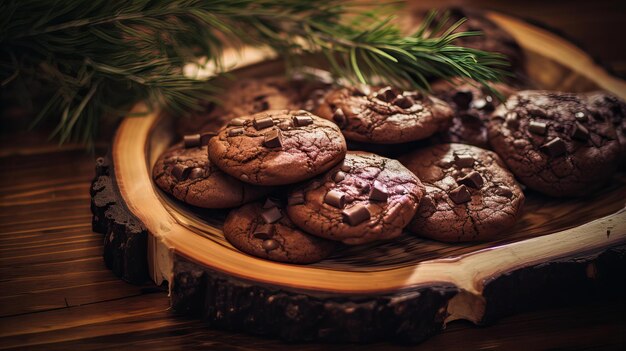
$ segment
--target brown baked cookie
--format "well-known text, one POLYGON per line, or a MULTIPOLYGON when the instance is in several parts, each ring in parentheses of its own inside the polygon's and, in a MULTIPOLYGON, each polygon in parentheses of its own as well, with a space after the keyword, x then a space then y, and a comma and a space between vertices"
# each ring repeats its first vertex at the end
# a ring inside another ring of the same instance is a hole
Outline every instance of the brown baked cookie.
POLYGON ((194 113, 187 118, 178 119, 178 131, 182 135, 204 131, 216 132, 233 118, 249 115, 268 110, 280 110, 284 109, 297 110, 307 103, 311 105, 314 100, 308 101, 314 97, 321 95, 330 85, 320 79, 316 80, 307 76, 307 80, 303 77, 294 77, 290 79, 286 77, 274 77, 239 79, 233 82, 220 92, 218 98, 219 103, 205 103, 202 111, 194 113))
POLYGON ((294 223, 308 233, 321 237, 354 245, 380 240, 390 239, 400 235, 415 213, 418 204, 423 194, 423 187, 419 179, 397 161, 373 154, 361 152, 349 152, 343 162, 324 174, 296 188, 289 193, 287 212, 294 223))
MULTIPOLYGON (((454 115, 449 124, 444 127, 443 131, 438 133, 433 137, 433 141, 437 143, 459 143, 468 144, 484 148, 489 148, 487 129, 486 124, 491 114, 500 103, 499 98, 476 82, 472 83, 466 82, 460 79, 455 79, 451 82, 441 80, 433 83, 431 87, 434 95, 448 103, 453 109, 454 115)), ((492 86, 499 91, 501 95, 505 98, 514 93, 514 89, 503 83, 492 83, 492 86)))
POLYGON ((345 138, 352 141, 383 144, 394 144, 424 139, 432 135, 452 117, 452 109, 444 102, 432 96, 425 96, 418 92, 401 91, 395 88, 387 87, 376 90, 367 86, 359 86, 334 89, 324 98, 324 102, 316 109, 316 114, 322 117, 335 122, 341 128, 345 138))
POLYGON ((603 92, 594 92, 588 94, 588 98, 591 105, 598 114, 610 116, 610 119, 615 128, 618 140, 620 144, 621 154, 619 163, 622 169, 626 169, 626 101, 623 100, 613 95, 603 92))
POLYGON ((209 159, 225 172, 245 182, 262 185, 284 185, 306 180, 327 170, 342 160, 346 152, 346 144, 341 132, 335 124, 302 110, 298 111, 279 110, 262 112, 254 115, 234 119, 213 138, 209 142, 209 159))
POLYGON ((269 260, 299 264, 313 263, 328 257, 336 246, 335 242, 326 240, 304 233, 295 226, 284 213, 277 201, 269 199, 264 202, 256 202, 245 205, 230 212, 225 221, 223 228, 225 238, 238 249, 251 255, 269 260))
POLYGON ((525 198, 511 173, 507 170, 496 153, 470 145, 456 144, 441 144, 418 150, 401 157, 400 161, 421 180, 425 187, 425 195, 421 202, 414 218, 408 227, 413 232, 419 235, 441 241, 454 242, 487 240, 506 233, 507 229, 514 225, 521 212, 525 198))
POLYGON ((227 208, 234 207, 259 198, 270 192, 272 188, 255 186, 244 183, 226 174, 208 160, 206 146, 199 147, 200 139, 197 144, 189 141, 193 136, 187 140, 188 149, 182 144, 175 145, 160 156, 153 168, 153 178, 159 188, 187 204, 207 208, 227 208))
POLYGON ((531 189, 553 196, 563 197, 589 194, 607 182, 611 177, 617 166, 620 155, 620 147, 614 127, 609 121, 612 117, 609 112, 595 107, 589 102, 588 95, 582 94, 526 90, 513 95, 494 112, 488 126, 490 144, 520 181, 531 189))

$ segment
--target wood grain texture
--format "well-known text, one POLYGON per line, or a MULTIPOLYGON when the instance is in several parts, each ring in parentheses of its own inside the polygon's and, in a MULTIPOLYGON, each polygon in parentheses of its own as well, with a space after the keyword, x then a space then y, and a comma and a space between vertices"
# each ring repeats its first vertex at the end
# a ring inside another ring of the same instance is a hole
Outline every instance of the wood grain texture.
MULTIPOLYGON (((587 299, 566 307, 548 306, 544 309, 503 318, 494 325, 478 328, 467 322, 458 321, 448 324, 446 330, 417 346, 397 347, 385 342, 368 345, 284 344, 278 341, 208 328, 199 320, 175 316, 169 311, 167 293, 150 284, 137 288, 120 281, 106 268, 102 258, 102 242, 97 240, 86 245, 88 251, 59 254, 55 253, 76 249, 72 239, 65 241, 64 237, 94 236, 90 229, 89 183, 93 175, 93 158, 76 145, 58 146, 54 143, 45 142, 47 134, 6 134, 11 128, 2 119, 0 142, 0 235, 0 249, 6 243, 25 247, 17 256, 28 256, 28 243, 51 244, 50 255, 34 256, 32 263, 28 258, 0 261, 0 281, 4 284, 0 296, 20 295, 23 308, 31 311, 8 317, 0 317, 0 348, 47 350, 153 349, 312 350, 322 349, 339 350, 363 349, 368 350, 458 350, 481 349, 519 350, 560 349, 608 349, 623 350, 626 346, 626 302, 625 298, 590 294, 587 299), (101 279, 111 282, 112 289, 134 288, 133 293, 116 299, 92 299, 84 304, 50 309, 29 298, 29 289, 37 290, 39 282, 48 287, 59 287, 67 277, 67 287, 85 286, 101 279), (24 282, 26 288, 11 292, 24 282)), ((568 33, 617 70, 626 73, 626 52, 621 36, 624 14, 622 1, 541 1, 509 2, 481 0, 470 3, 541 20, 568 33)), ((416 6, 423 8, 467 1, 426 1, 415 2, 416 6)), ((0 313, 8 306, 0 301, 0 313)), ((105 134, 102 140, 111 140, 105 134)))

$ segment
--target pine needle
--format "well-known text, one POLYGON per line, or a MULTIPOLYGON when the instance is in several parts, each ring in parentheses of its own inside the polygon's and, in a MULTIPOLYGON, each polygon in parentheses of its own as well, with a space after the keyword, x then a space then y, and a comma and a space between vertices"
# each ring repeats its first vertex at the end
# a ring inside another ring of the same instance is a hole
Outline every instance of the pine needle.
MULTIPOLYGON (((209 83, 187 77, 182 73, 185 64, 207 57, 218 67, 222 68, 221 53, 225 46, 261 45, 271 47, 289 63, 296 62, 301 53, 320 53, 337 77, 367 83, 374 79, 405 87, 429 90, 427 78, 444 78, 463 77, 487 85, 502 78, 506 61, 501 55, 455 46, 453 41, 461 37, 479 34, 474 32, 456 32, 462 21, 447 26, 446 19, 433 24, 436 13, 431 13, 416 32, 404 37, 389 17, 379 20, 376 11, 360 13, 349 23, 341 19, 345 14, 355 15, 355 10, 341 0, 186 0, 182 1, 160 0, 111 1, 107 0, 6 0, 0 2, 0 80, 3 89, 16 91, 35 84, 49 100, 38 107, 39 113, 32 123, 51 118, 58 118, 58 125, 53 134, 62 142, 73 140, 90 145, 103 117, 121 117, 137 100, 146 100, 150 108, 163 107, 182 114, 199 108, 198 100, 211 99, 217 89, 209 83)), ((30 102, 32 97, 19 97, 30 102)))

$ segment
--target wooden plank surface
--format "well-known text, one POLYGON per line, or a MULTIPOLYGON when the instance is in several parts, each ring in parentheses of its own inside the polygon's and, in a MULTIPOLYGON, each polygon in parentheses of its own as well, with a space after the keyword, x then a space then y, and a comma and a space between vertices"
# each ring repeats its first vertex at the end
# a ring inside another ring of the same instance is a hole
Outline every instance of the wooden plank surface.
MULTIPOLYGON (((167 292, 151 284, 136 286, 122 282, 106 269, 101 257, 102 237, 91 232, 88 189, 93 172, 93 156, 83 151, 80 146, 68 145, 58 148, 40 135, 6 134, 11 128, 2 121, 0 141, 0 348, 37 349, 44 350, 146 348, 172 349, 195 348, 244 350, 295 349, 308 350, 319 349, 342 350, 353 349, 355 345, 284 344, 278 341, 205 328, 201 321, 175 316, 168 310, 167 292)), ((411 349, 421 350, 514 349, 626 349, 626 299, 603 301, 597 297, 574 306, 562 306, 501 319, 496 325, 480 328, 464 322, 452 322, 444 332, 411 349)), ((595 56, 600 57, 616 71, 626 74, 626 54, 623 40, 624 4, 619 1, 555 1, 547 3, 536 1, 514 3, 491 1, 473 1, 479 5, 543 21, 577 39, 595 56)), ((358 347, 372 350, 407 349, 385 343, 358 347)), ((433 1, 420 1, 418 6, 425 8, 442 3, 433 1)), ((109 140, 105 134, 102 140, 109 140)))

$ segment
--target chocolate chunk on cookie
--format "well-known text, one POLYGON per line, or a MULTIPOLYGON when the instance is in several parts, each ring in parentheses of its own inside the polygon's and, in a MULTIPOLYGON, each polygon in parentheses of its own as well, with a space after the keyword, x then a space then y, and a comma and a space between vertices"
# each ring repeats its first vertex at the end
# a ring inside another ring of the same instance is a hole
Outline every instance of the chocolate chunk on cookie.
MULTIPOLYGON (((500 99, 485 88, 480 86, 477 82, 473 83, 465 82, 460 79, 456 79, 451 82, 441 80, 433 83, 431 87, 434 95, 447 102, 453 108, 454 116, 447 125, 445 125, 442 131, 433 136, 433 142, 438 143, 459 143, 468 144, 484 148, 489 148, 486 123, 487 123, 491 114, 500 103, 500 99)), ((493 87, 499 91, 505 98, 514 93, 513 88, 501 83, 494 83, 493 87)))
POLYGON ((614 127, 611 122, 612 112, 595 106, 590 102, 588 94, 581 94, 527 90, 513 95, 502 105, 497 108, 488 124, 490 144, 520 181, 531 189, 553 196, 566 197, 585 195, 596 190, 610 179, 617 166, 620 155, 620 147, 614 127), (515 119, 515 123, 508 122, 515 119))
POLYGON ((432 96, 425 96, 418 92, 404 91, 389 87, 377 88, 366 86, 357 86, 346 88, 340 88, 333 90, 326 95, 323 102, 316 110, 316 114, 334 122, 341 128, 346 139, 353 141, 382 144, 394 144, 424 139, 434 134, 445 123, 452 117, 452 109, 444 102, 432 96))
POLYGON ((172 195, 176 198, 190 205, 207 208, 227 208, 234 207, 259 198, 270 192, 273 188, 253 186, 240 181, 223 172, 208 160, 206 146, 185 148, 182 144, 177 144, 162 154, 157 161, 153 169, 153 178, 158 186, 164 191, 172 195))
POLYGON ((336 246, 336 243, 304 233, 295 226, 283 212, 279 206, 266 208, 263 202, 255 202, 243 206, 230 212, 225 221, 223 229, 225 238, 238 249, 251 255, 269 260, 299 264, 313 263, 328 257, 336 246))
POLYGON ((308 233, 324 238, 343 242, 350 245, 355 245, 380 240, 390 239, 400 235, 415 213, 418 204, 423 194, 423 187, 418 178, 397 161, 373 154, 361 152, 349 152, 343 162, 324 174, 292 190, 289 195, 287 213, 294 223, 308 233))
POLYGON ((279 185, 295 183, 315 176, 329 169, 342 160, 346 152, 346 144, 341 132, 335 124, 302 110, 298 111, 279 110, 281 111, 268 111, 249 116, 237 118, 210 140, 208 152, 210 160, 225 172, 245 182, 261 185, 279 185))
POLYGON ((473 146, 460 144, 442 144, 415 151, 401 157, 400 161, 420 179, 425 187, 425 195, 420 204, 413 220, 408 227, 413 232, 419 235, 441 241, 452 242, 487 240, 500 235, 504 235, 520 216, 525 197, 511 173, 507 170, 499 157, 493 152, 473 146))

